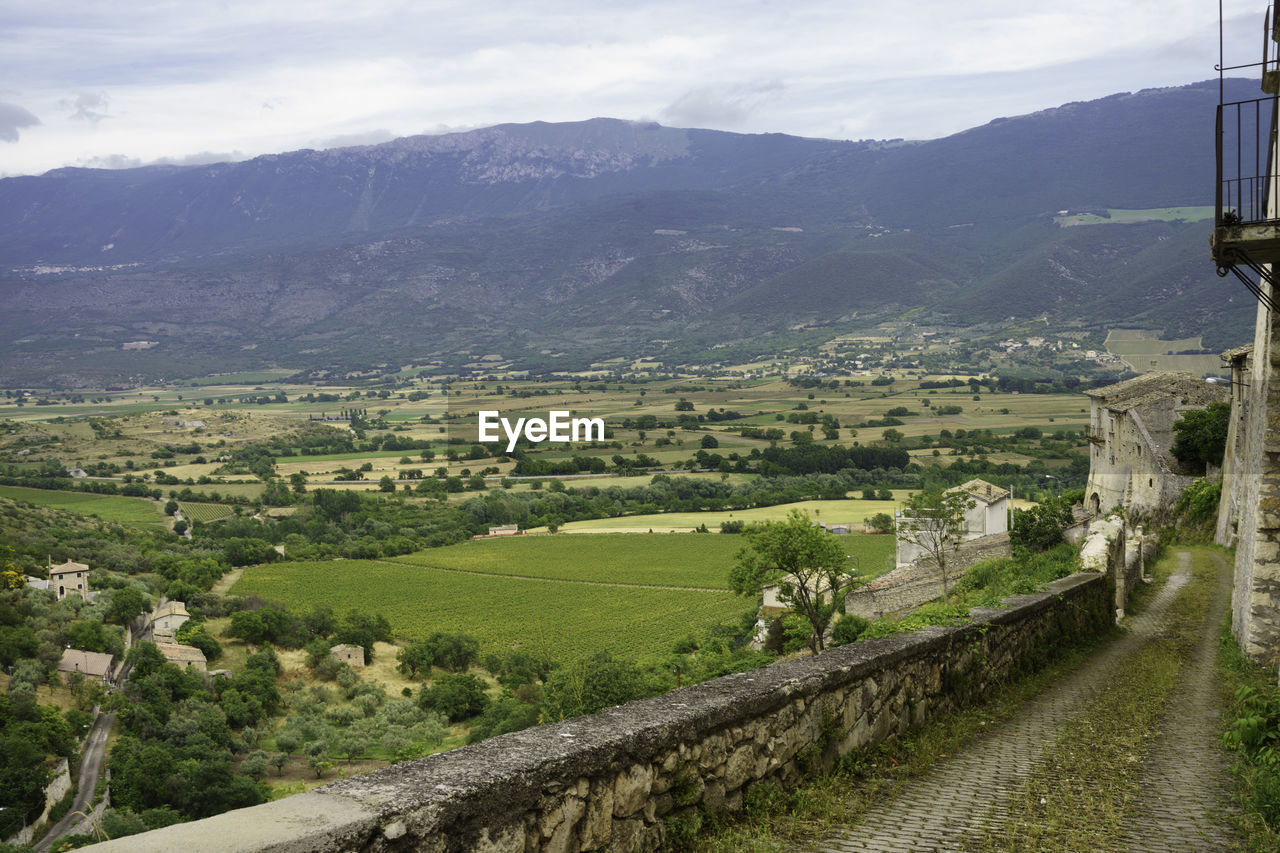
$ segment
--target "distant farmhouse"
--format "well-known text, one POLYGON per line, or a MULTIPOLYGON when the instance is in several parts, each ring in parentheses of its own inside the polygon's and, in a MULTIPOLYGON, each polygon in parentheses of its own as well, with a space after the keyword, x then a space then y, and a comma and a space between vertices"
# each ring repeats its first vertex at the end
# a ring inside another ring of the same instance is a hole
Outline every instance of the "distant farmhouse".
POLYGON ((1096 516, 1121 506, 1128 512, 1161 516, 1176 504, 1186 486, 1207 472, 1185 470, 1171 452, 1174 439, 1173 425, 1185 411, 1202 409, 1215 402, 1227 402, 1229 395, 1226 389, 1189 374, 1164 372, 1149 374, 1085 393, 1091 398, 1089 437, 1090 445, 1090 474, 1086 491, 1086 509, 1096 516))
POLYGON ((346 644, 339 644, 332 647, 330 651, 331 656, 340 663, 346 663, 353 668, 360 668, 365 666, 365 661, 364 648, 358 645, 346 644))
POLYGON ((68 595, 77 594, 89 601, 88 583, 89 565, 68 561, 60 565, 49 567, 49 588, 55 592, 57 600, 64 600, 68 595))

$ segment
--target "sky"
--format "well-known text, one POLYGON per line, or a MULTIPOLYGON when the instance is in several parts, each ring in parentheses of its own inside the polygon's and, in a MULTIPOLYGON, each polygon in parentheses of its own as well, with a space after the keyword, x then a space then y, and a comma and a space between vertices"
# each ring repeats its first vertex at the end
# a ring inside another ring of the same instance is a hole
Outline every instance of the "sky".
MULTIPOLYGON (((748 133, 774 132, 837 139, 936 138, 1005 117, 1128 91, 1183 84, 1216 77, 1219 7, 1208 0, 914 0, 504 0, 47 0, 0 0, 0 176, 35 174, 65 166, 119 168, 155 163, 208 163, 290 150, 374 143, 412 134, 459 131, 508 122, 573 121, 602 116, 748 133)), ((1228 65, 1260 60, 1263 1, 1223 0, 1228 65)))

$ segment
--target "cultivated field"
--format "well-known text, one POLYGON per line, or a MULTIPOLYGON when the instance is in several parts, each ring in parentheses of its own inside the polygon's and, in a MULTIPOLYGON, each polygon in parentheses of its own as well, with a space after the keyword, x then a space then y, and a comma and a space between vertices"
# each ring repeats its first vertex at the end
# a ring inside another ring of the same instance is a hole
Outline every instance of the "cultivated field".
POLYGON ((146 529, 157 530, 166 528, 163 504, 149 499, 75 492, 67 492, 8 486, 0 486, 0 496, 41 506, 48 506, 80 514, 95 516, 105 521, 146 529))
POLYGON ((1160 340, 1158 331, 1131 329, 1111 329, 1108 334, 1105 345, 1109 352, 1120 357, 1136 372, 1161 371, 1182 371, 1196 375, 1214 374, 1225 375, 1223 363, 1217 355, 1208 354, 1192 355, 1173 355, 1179 352, 1202 349, 1203 345, 1200 337, 1172 340, 1160 340))
MULTIPOLYGON (((300 611, 327 605, 342 614, 353 607, 386 615, 401 640, 420 640, 434 631, 469 634, 480 640, 483 652, 523 647, 562 662, 601 649, 628 656, 663 654, 680 638, 753 609, 755 602, 727 591, 727 573, 744 539, 731 535, 640 534, 608 536, 536 536, 474 541, 382 561, 340 560, 310 563, 280 563, 247 568, 230 592, 239 595, 256 594, 300 611)), ((880 574, 892 559, 893 537, 852 535, 841 540, 868 574, 880 574)))

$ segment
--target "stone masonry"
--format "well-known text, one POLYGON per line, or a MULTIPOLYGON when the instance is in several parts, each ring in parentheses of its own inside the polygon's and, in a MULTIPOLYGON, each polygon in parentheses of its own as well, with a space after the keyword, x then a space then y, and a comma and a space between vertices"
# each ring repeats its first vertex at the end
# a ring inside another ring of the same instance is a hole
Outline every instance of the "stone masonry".
MULTIPOLYGON (((915 562, 900 566, 850 593, 846 598, 846 613, 872 619, 917 606, 941 596, 943 591, 941 574, 931 557, 921 556, 915 562)), ((1010 542, 1008 533, 1001 533, 961 543, 949 556, 948 571, 948 583, 952 588, 971 566, 981 561, 1010 556, 1010 542)))
POLYGON ((100 853, 215 849, 226 851, 432 851, 438 853, 571 853, 609 849, 613 853, 654 850, 671 834, 693 830, 706 813, 739 811, 756 786, 786 786, 852 752, 863 750, 976 699, 1001 682, 1035 668, 1058 649, 1109 625, 1114 593, 1107 574, 1081 573, 1052 583, 1045 592, 1011 597, 1002 609, 975 608, 968 624, 849 644, 823 653, 717 679, 587 716, 541 726, 342 781, 298 796, 91 847, 100 853))

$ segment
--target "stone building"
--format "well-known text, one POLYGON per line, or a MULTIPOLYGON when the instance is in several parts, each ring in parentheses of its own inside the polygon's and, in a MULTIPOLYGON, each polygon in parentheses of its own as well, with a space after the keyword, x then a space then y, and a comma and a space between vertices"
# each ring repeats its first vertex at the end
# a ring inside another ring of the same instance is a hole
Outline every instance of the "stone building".
POLYGON ((58 673, 64 684, 68 683, 69 676, 76 671, 82 673, 88 678, 104 683, 110 676, 113 656, 106 653, 90 652, 68 648, 63 653, 58 666, 58 673))
POLYGON ((1207 472, 1185 468, 1170 454, 1175 435, 1173 425, 1184 412, 1229 399, 1225 388, 1186 373, 1152 373, 1085 393, 1091 398, 1089 437, 1090 445, 1090 473, 1086 490, 1086 508, 1097 517, 1121 506, 1127 513, 1159 517, 1171 511, 1185 487, 1207 472))
POLYGON ((62 600, 72 594, 77 594, 86 599, 90 598, 88 590, 88 577, 90 570, 89 565, 71 561, 67 561, 61 565, 49 567, 49 588, 55 592, 58 600, 62 600))
MULTIPOLYGON (((1007 534, 1010 491, 980 479, 974 479, 946 491, 946 493, 965 492, 972 500, 972 504, 965 512, 965 520, 958 537, 960 544, 987 537, 1007 534)), ((897 541, 896 564, 899 568, 913 564, 929 554, 929 550, 918 542, 900 539, 897 541)), ((904 515, 900 510, 897 514, 899 523, 904 515)))
POLYGON ((156 646, 168 661, 182 668, 194 667, 201 672, 207 671, 207 661, 203 652, 198 648, 173 642, 157 642, 156 646))
MULTIPOLYGON (((1228 441, 1228 468, 1224 489, 1226 516, 1218 530, 1220 540, 1236 539, 1231 629, 1244 653, 1272 667, 1280 663, 1280 374, 1280 306, 1275 264, 1280 263, 1280 183, 1273 179, 1280 164, 1280 152, 1272 142, 1278 133, 1275 97, 1280 88, 1280 78, 1270 65, 1264 65, 1259 98, 1220 105, 1216 141, 1218 182, 1211 253, 1220 276, 1234 275, 1240 284, 1224 294, 1252 293, 1258 300, 1251 352, 1234 350, 1225 355, 1233 370, 1233 405, 1228 441), (1261 107, 1264 125, 1243 132, 1241 119, 1261 107), (1262 192, 1239 192, 1244 185, 1260 186, 1262 192)), ((1264 43, 1273 53, 1280 33, 1272 26, 1264 29, 1264 43)))
POLYGON ((165 633, 174 634, 186 622, 191 618, 185 607, 184 602, 176 601, 165 601, 158 605, 152 613, 149 622, 149 628, 153 634, 165 633))
POLYGON ((332 647, 330 651, 332 657, 342 663, 346 663, 353 668, 360 668, 366 666, 364 648, 358 645, 346 644, 339 644, 332 647))

